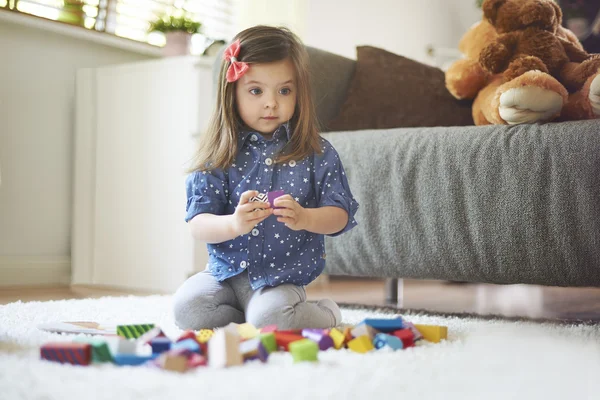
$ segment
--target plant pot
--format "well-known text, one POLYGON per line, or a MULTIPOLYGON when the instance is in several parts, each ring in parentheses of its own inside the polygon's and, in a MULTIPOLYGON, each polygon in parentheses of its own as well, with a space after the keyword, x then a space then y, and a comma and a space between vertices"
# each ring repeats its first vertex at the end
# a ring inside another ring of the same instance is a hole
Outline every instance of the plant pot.
POLYGON ((181 56, 190 54, 191 42, 192 34, 185 32, 167 32, 165 35, 166 39, 166 43, 163 49, 163 54, 168 57, 169 56, 181 56))

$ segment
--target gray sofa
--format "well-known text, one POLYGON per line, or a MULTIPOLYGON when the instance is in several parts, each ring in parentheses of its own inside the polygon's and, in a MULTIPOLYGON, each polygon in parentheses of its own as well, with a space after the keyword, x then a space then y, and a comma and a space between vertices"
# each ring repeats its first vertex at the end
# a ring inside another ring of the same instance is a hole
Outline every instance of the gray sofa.
MULTIPOLYGON (((558 286, 600 286, 600 120, 511 126, 405 128, 322 133, 339 152, 354 194, 360 205, 357 217, 358 227, 339 237, 326 237, 327 269, 328 274, 392 278, 410 278, 507 284, 522 283, 558 286)), ((324 125, 334 117, 340 108, 353 73, 355 61, 314 49, 309 49, 318 112, 324 125)))

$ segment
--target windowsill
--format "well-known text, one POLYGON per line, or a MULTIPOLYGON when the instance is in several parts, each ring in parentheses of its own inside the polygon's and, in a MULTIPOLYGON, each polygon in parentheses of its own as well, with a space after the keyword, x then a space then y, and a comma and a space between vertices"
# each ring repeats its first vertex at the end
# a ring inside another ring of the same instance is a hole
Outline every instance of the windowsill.
POLYGON ((162 57, 162 49, 148 44, 135 41, 101 32, 90 30, 60 22, 49 20, 39 17, 5 9, 0 9, 0 21, 5 21, 29 27, 48 31, 79 39, 87 40, 107 46, 113 47, 128 51, 156 57, 162 57))

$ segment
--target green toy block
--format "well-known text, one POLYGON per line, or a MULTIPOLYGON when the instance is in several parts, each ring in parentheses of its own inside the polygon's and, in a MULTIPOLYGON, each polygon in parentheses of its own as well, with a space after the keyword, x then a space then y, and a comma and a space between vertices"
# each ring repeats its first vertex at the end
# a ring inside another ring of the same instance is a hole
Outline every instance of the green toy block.
POLYGON ((128 339, 136 339, 144 334, 154 328, 154 324, 137 324, 133 325, 117 325, 117 333, 118 335, 128 339))
POLYGON ((319 351, 319 348, 317 343, 309 339, 303 339, 290 343, 289 348, 289 352, 293 355, 294 362, 309 361, 318 361, 317 355, 319 351))
POLYGON ((111 362, 114 360, 107 344, 104 340, 96 338, 82 337, 74 338, 74 342, 86 343, 91 345, 92 355, 92 360, 94 363, 111 362))
POLYGON ((272 333, 264 333, 266 334, 261 334, 260 333, 259 338, 265 348, 269 354, 273 352, 277 351, 277 345, 275 335, 272 333))

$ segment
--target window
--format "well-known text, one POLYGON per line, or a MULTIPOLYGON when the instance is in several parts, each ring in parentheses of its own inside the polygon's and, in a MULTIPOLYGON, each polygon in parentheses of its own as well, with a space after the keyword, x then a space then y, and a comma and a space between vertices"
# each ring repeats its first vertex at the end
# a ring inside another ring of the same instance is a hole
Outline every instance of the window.
POLYGON ((223 39, 228 40, 233 34, 233 0, 0 0, 0 8, 33 15, 44 18, 122 37, 163 47, 166 37, 160 32, 147 33, 150 23, 159 16, 184 12, 189 18, 202 23, 201 35, 194 35, 195 47, 201 47, 203 42, 208 44, 214 40, 223 39))

